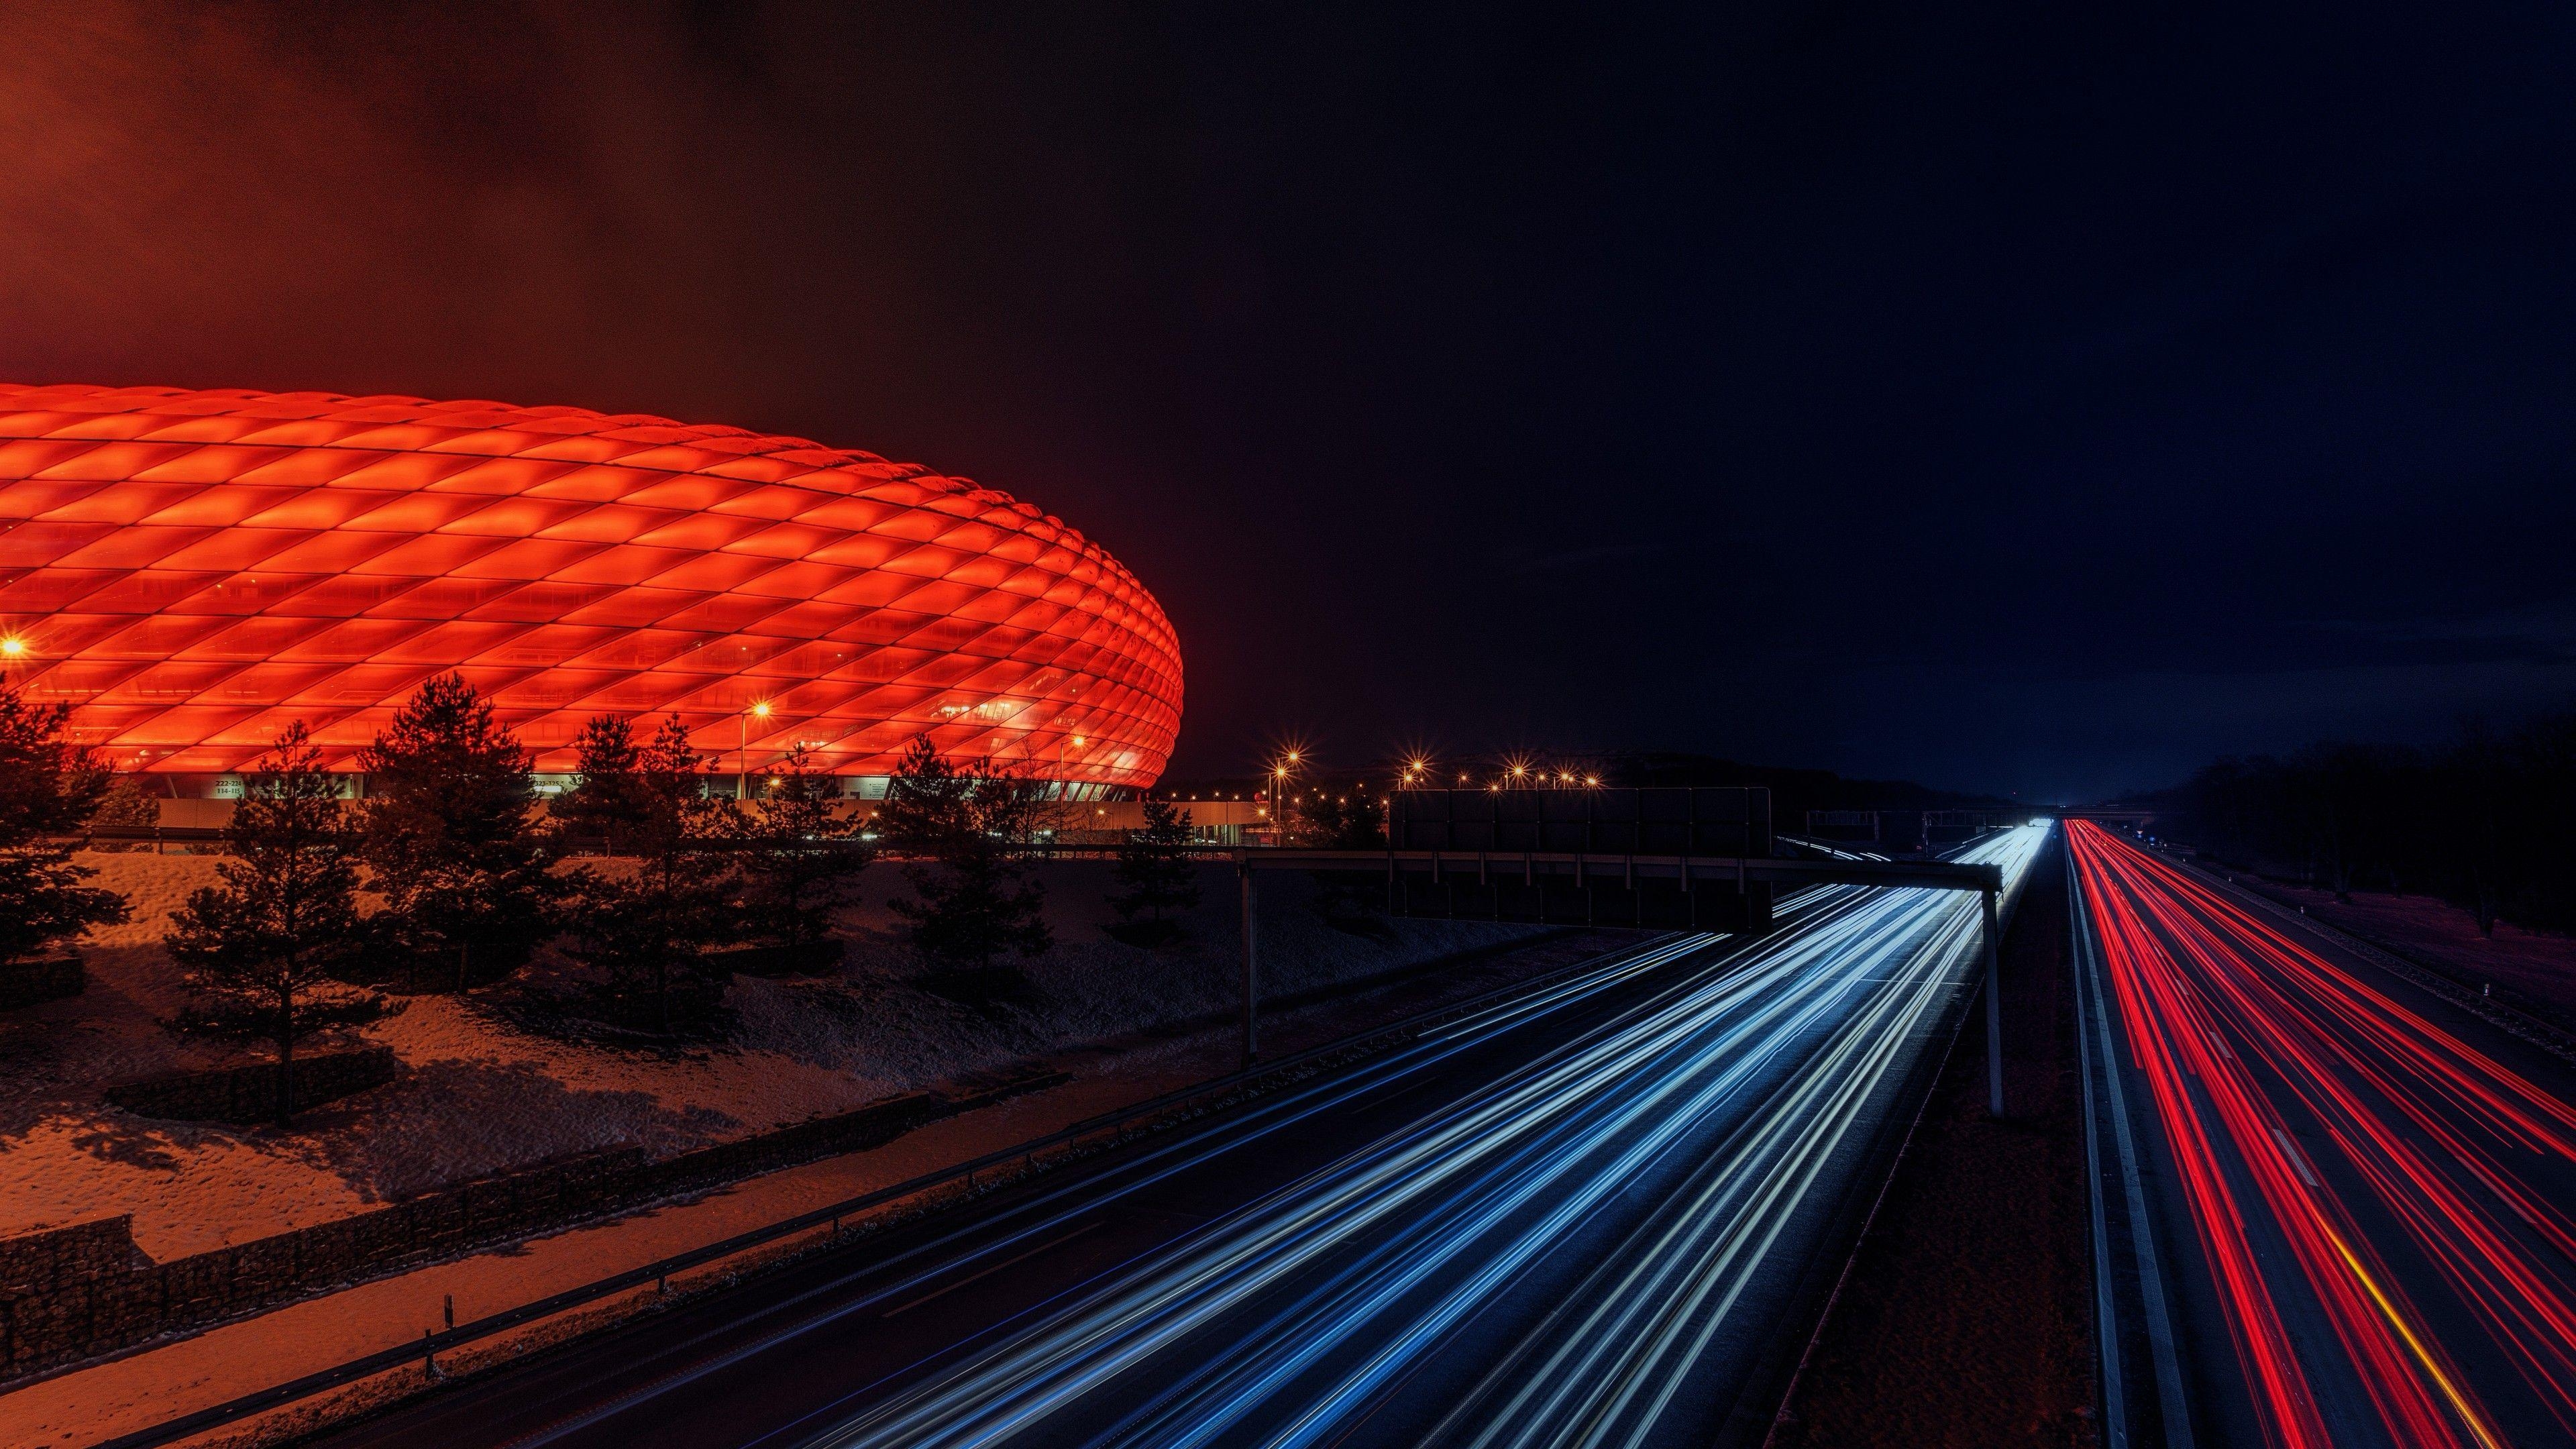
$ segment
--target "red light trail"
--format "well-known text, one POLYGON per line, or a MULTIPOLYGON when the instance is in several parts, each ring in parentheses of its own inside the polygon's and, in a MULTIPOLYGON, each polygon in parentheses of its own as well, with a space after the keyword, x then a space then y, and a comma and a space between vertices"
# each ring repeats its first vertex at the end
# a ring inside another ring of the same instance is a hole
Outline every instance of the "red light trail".
POLYGON ((2068 821, 2069 846, 2116 998, 2132 1065, 2146 1085, 2265 1442, 2294 1449, 2380 1440, 2402 1446, 2495 1446, 2576 1438, 2576 1229, 2565 1210, 2576 1156, 2576 1110, 2204 880, 2085 821, 2068 821))

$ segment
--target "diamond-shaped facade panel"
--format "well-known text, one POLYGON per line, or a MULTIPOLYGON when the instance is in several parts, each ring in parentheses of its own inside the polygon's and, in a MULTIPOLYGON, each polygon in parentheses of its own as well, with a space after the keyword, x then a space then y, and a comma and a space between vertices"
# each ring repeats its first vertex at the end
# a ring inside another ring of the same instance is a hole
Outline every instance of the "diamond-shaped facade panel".
POLYGON ((0 665, 37 701, 71 703, 74 736, 128 769, 196 775, 239 770, 290 720, 304 719, 343 770, 425 678, 454 670, 488 694, 547 771, 569 771, 575 734, 592 715, 680 716, 699 748, 730 764, 747 731, 753 769, 804 742, 842 775, 886 775, 911 739, 926 733, 945 754, 1005 762, 1054 781, 1149 786, 1173 748, 1183 697, 1175 631, 1150 594, 1107 553, 1053 516, 970 482, 803 440, 636 415, 392 397, 0 384, 0 665))

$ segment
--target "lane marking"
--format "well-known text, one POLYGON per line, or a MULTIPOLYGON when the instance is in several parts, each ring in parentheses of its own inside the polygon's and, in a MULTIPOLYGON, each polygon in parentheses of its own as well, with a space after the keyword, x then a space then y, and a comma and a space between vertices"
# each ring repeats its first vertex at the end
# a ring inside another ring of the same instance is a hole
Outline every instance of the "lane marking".
MULTIPOLYGON (((2120 1056, 2113 1038, 2111 1005, 2101 977, 2100 955, 2091 924, 2092 913, 2078 882, 2078 946, 2087 969, 2086 981, 2115 1133, 2128 1213, 2130 1245, 2138 1272, 2165 1441, 2171 1449, 2192 1449, 2194 1442, 2158 1256, 2153 1243, 2154 1221, 2148 1215, 2138 1156, 2119 1070, 2120 1056)), ((2070 831, 2070 871, 2076 870, 2070 831)))
POLYGON ((1025 1260, 1050 1250, 1096 1229, 1102 1224, 1096 1221, 997 1263, 930 1293, 882 1313, 880 1319, 888 1319, 930 1302, 1025 1260))
POLYGON ((2394 1304, 2338 1233, 2320 1216, 2319 1223, 2329 1241, 2374 1302, 2417 1359, 2462 1422, 2486 1449, 2506 1449, 2504 1443, 2485 1421, 2483 1416, 2450 1379, 2394 1304))
POLYGON ((2311 1188, 2322 1187, 2321 1181, 2310 1168, 2304 1156, 2289 1137, 2281 1128, 2273 1127, 2270 1131, 2288 1162, 2302 1181, 2311 1188))
POLYGON ((2105 1401, 2104 1430, 2109 1449, 2128 1449, 2128 1422, 2118 1314, 2113 1292, 2111 1259, 2103 1184, 2104 1169, 2101 1123, 2096 1103, 2094 1054, 2083 1036, 2081 1019, 2084 996, 2081 893, 2071 844, 2065 844, 2065 878, 2069 897, 2070 961, 2078 1018, 2079 1071, 2083 1097, 2087 1182, 2096 1303, 2096 1339, 2102 1365, 2101 1384, 2105 1401))

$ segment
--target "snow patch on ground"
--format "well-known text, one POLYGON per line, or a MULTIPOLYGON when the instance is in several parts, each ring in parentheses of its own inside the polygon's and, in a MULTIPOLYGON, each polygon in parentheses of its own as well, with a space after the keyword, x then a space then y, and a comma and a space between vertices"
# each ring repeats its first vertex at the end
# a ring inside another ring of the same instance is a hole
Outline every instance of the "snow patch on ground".
POLYGON ((2338 901, 2330 891, 2264 881, 2260 887, 2276 899, 2307 910, 2311 915, 2409 956, 2446 967, 2469 980, 2491 979, 2576 1015, 2576 938, 2526 929, 2500 920, 2491 938, 2480 936, 2473 913, 2434 897, 2354 892, 2348 901, 2338 901))
MULTIPOLYGON (((667 1052, 561 1041, 504 1025, 453 996, 424 996, 361 1034, 394 1050, 405 1068, 396 1082, 305 1114, 294 1131, 146 1121, 104 1104, 98 1093, 117 1081, 237 1059, 218 1047, 178 1041, 157 1024, 185 999, 178 973, 160 944, 170 914, 192 890, 216 883, 219 857, 84 853, 100 884, 128 896, 134 918, 83 943, 92 981, 84 996, 0 1015, 0 1235, 131 1212, 138 1244, 161 1260, 341 1217, 368 1205, 580 1151, 633 1144, 664 1156, 1033 1057, 1119 1041, 1115 1071, 1161 1071, 1153 1032, 1233 1009, 1241 976, 1237 883, 1230 866, 1206 867, 1189 946, 1152 954, 1106 940, 1108 864, 1058 861, 1042 869, 1057 947, 1024 965, 1030 988, 1021 998, 978 1009, 928 990, 885 902, 905 891, 898 869, 875 866, 840 924, 851 958, 841 976, 798 980, 736 979, 726 999, 735 1023, 724 1043, 667 1052)), ((1266 997, 1373 977, 1401 966, 1530 938, 1538 928, 1503 923, 1405 920, 1333 924, 1306 876, 1264 873, 1259 947, 1266 997)))

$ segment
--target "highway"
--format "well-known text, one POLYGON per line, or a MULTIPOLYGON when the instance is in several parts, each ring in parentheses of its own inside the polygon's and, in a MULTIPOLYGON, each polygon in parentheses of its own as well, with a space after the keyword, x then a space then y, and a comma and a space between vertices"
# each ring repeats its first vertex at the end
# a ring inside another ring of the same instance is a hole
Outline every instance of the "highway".
POLYGON ((2522 1446, 2576 1443, 2576 1113, 2565 1066, 2423 991, 2357 959, 2223 885, 2081 821, 2070 821, 2088 1050, 2101 1160, 2095 1186, 2110 1231, 2096 1242, 2116 1277, 2110 1442, 2274 1446, 2522 1446))
MULTIPOLYGON (((1783 901, 1786 928, 1751 941, 1679 936, 1423 1036, 1402 1049, 910 1226, 489 1375, 333 1437, 331 1444, 810 1446, 1030 1444, 1693 1444, 1757 1440, 1900 1119, 1980 966, 1975 894, 1825 886, 1783 901)), ((2028 827, 1989 837, 1961 858, 1999 862, 2016 888, 2047 836, 2028 827)))

